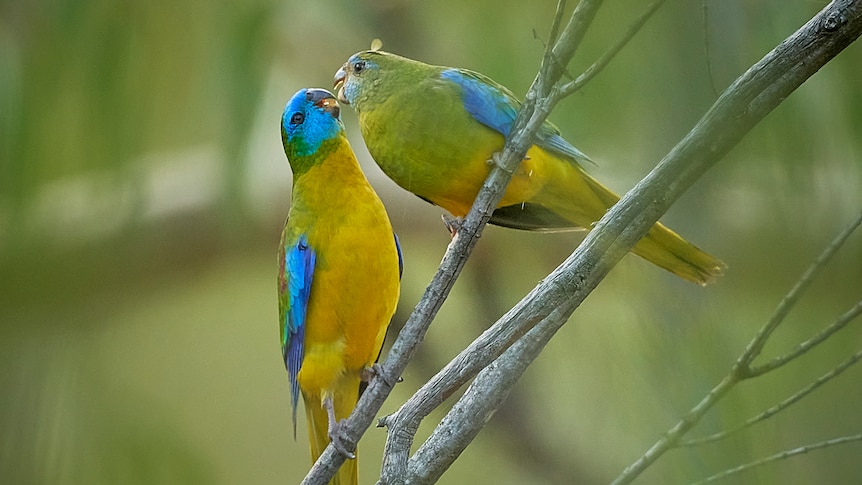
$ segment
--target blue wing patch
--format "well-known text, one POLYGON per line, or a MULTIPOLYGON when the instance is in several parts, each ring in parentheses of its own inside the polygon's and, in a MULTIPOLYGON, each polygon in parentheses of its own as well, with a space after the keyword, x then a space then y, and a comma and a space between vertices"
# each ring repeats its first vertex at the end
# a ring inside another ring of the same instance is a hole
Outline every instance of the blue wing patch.
POLYGON ((483 81, 477 74, 457 69, 445 69, 440 76, 459 85, 462 90, 462 101, 465 108, 476 120, 502 134, 507 137, 515 118, 519 107, 514 103, 512 93, 504 93, 494 86, 483 81))
POLYGON ((314 250, 308 246, 307 238, 303 235, 299 239, 296 244, 285 252, 285 263, 289 302, 288 311, 285 316, 282 346, 284 359, 289 375, 292 403, 294 430, 296 422, 296 413, 299 394, 297 376, 302 364, 304 353, 304 340, 306 317, 316 257, 314 250))
MULTIPOLYGON (((440 76, 461 86, 461 97, 465 108, 471 116, 481 123, 498 132, 504 136, 508 136, 520 105, 512 93, 481 74, 466 70, 450 68, 443 71, 440 76)), ((545 122, 540 129, 537 138, 537 145, 574 162, 581 161, 591 162, 588 156, 573 146, 560 136, 559 130, 551 123, 545 122)))
MULTIPOLYGON (((552 133, 548 136, 543 137, 540 131, 539 138, 539 146, 552 152, 571 160, 593 163, 591 159, 581 151, 569 143, 557 133, 552 133)), ((544 124, 541 131, 544 131, 546 126, 544 124)))

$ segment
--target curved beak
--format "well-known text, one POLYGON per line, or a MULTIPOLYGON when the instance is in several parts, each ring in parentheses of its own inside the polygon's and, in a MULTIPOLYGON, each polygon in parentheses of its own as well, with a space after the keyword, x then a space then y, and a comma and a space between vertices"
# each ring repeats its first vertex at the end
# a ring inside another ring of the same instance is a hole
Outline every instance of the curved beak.
POLYGON ((334 95, 328 91, 323 89, 309 89, 306 93, 306 98, 316 106, 322 109, 326 112, 330 114, 333 118, 338 119, 340 115, 340 107, 334 95))
POLYGON ((343 88, 347 78, 347 73, 343 65, 335 74, 333 88, 337 90, 338 96, 338 100, 346 104, 350 104, 346 98, 343 93, 343 88))

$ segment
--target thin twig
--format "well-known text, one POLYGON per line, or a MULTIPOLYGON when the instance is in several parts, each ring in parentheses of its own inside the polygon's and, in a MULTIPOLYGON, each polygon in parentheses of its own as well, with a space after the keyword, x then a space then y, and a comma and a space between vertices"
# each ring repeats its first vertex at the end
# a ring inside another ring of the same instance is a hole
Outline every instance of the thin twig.
POLYGON ((562 85, 558 88, 559 96, 562 98, 570 95, 578 91, 590 80, 605 68, 610 62, 622 49, 640 30, 647 21, 663 4, 666 0, 656 0, 632 23, 621 38, 587 69, 576 78, 569 82, 562 85))
MULTIPOLYGON (((845 230, 841 232, 823 252, 810 266, 794 286, 781 301, 768 322, 760 330, 736 362, 736 371, 744 377, 752 373, 750 366, 751 362, 759 355, 769 337, 782 322, 786 316, 825 265, 832 257, 862 222, 862 212, 845 230)), ((761 369, 759 373, 769 371, 761 369)))
MULTIPOLYGON (((644 454, 631 464, 614 480, 614 484, 629 483, 668 450, 678 446, 683 436, 698 423, 707 410, 711 408, 739 382, 761 373, 753 374, 744 362, 750 362, 755 349, 761 349, 771 334, 784 320, 791 306, 800 298, 815 276, 832 257, 862 221, 862 214, 860 217, 839 233, 807 269, 794 286, 783 298, 776 311, 750 342, 734 364, 729 374, 675 425, 650 447, 644 454)), ((858 304, 828 328, 835 327, 848 317, 858 310, 858 304)), ((835 330, 828 334, 834 334, 835 330)))
MULTIPOLYGON (((566 7, 566 0, 559 0, 555 10, 555 13, 549 35, 548 42, 545 47, 543 58, 543 63, 552 61, 552 50, 554 45, 558 40, 560 28, 566 7)), ((562 66, 565 70, 565 66, 562 66)))
POLYGON ((691 447, 713 442, 718 441, 747 428, 755 424, 767 419, 802 399, 817 389, 822 385, 832 380, 850 367, 862 359, 862 350, 859 350, 845 361, 811 383, 807 386, 775 405, 757 415, 750 418, 743 423, 733 428, 702 437, 682 441, 676 446, 683 447, 691 447))
MULTIPOLYGON (((554 18, 549 36, 548 42, 546 44, 540 37, 535 29, 533 29, 533 34, 534 38, 540 40, 545 48, 543 56, 543 64, 547 64, 553 61, 556 62, 555 58, 553 56, 553 47, 557 42, 559 34, 559 30, 565 9, 566 5, 566 0, 559 0, 556 9, 554 18)), ((556 66, 563 71, 564 75, 570 78, 574 78, 568 71, 566 65, 561 65, 558 61, 556 66)))
POLYGON ((709 36, 709 13, 708 0, 702 0, 702 8, 703 30, 704 55, 706 66, 708 79, 709 79, 711 91, 714 97, 718 98, 718 92, 715 81, 712 67, 710 41, 709 36))
POLYGON ((776 369, 788 363, 801 356, 823 342, 837 332, 842 329, 862 313, 862 299, 849 310, 842 315, 833 323, 809 339, 801 343, 792 351, 784 355, 774 358, 765 364, 750 369, 748 373, 748 377, 755 377, 766 373, 776 369))
POLYGON ((696 482, 693 485, 708 483, 760 466, 776 461, 817 450, 839 445, 857 442, 862 442, 862 434, 858 434, 831 439, 799 447, 794 449, 783 451, 749 463, 732 468, 706 478, 706 479, 696 482))
POLYGON ((686 433, 699 422, 703 415, 731 390, 740 380, 732 374, 729 374, 716 386, 694 407, 642 455, 625 469, 611 484, 615 485, 629 483, 634 479, 669 449, 674 446, 681 438, 686 433))
MULTIPOLYGON (((553 47, 550 52, 545 52, 541 69, 537 79, 538 85, 537 94, 544 98, 551 96, 552 92, 564 74, 571 76, 566 70, 569 63, 594 19, 596 13, 602 4, 604 0, 581 0, 575 8, 566 26, 560 34, 556 42, 548 44, 553 47)), ((560 99, 559 95, 556 99, 548 100, 553 106, 560 99)))

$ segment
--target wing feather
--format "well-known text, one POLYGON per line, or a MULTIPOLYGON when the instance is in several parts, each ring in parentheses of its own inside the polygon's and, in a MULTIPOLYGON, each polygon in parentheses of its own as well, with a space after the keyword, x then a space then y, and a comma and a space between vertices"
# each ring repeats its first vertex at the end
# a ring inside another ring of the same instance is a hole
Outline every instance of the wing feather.
POLYGON ((282 242, 279 253, 279 295, 281 343, 284 361, 288 372, 291 392, 292 416, 295 434, 296 424, 296 416, 299 393, 297 378, 304 356, 304 341, 306 318, 316 258, 316 252, 309 246, 306 236, 302 234, 294 244, 288 245, 282 242))
MULTIPOLYGON (((463 69, 450 68, 442 71, 441 77, 457 84, 461 87, 462 99, 465 108, 474 119, 507 137, 521 104, 511 91, 482 74, 463 69)), ((559 155, 576 164, 580 161, 590 162, 589 157, 562 138, 557 127, 549 122, 545 122, 540 129, 537 138, 537 145, 559 155)))

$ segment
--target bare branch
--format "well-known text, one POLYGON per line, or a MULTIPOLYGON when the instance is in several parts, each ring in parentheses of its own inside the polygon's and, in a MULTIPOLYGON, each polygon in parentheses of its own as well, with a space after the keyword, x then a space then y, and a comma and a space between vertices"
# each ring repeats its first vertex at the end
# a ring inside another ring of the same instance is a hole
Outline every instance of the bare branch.
POLYGON ((568 313, 563 308, 554 311, 517 341, 497 359, 481 371, 466 392, 463 398, 459 400, 409 461, 408 482, 418 484, 430 484, 436 482, 478 434, 493 414, 502 404, 513 386, 554 334, 546 328, 560 328, 568 318, 568 313))
MULTIPOLYGON (((549 43, 552 47, 550 53, 546 52, 538 78, 539 84, 537 94, 543 97, 547 97, 551 95, 552 88, 559 83, 562 75, 566 73, 566 67, 574 55, 601 5, 604 0, 581 0, 576 7, 557 42, 549 43)), ((552 105, 561 98, 553 101, 552 105)))
MULTIPOLYGON (((614 484, 629 483, 668 450, 678 446, 683 436, 700 421, 703 415, 731 390, 739 382, 753 376, 744 362, 750 362, 753 349, 762 348, 771 333, 785 318, 789 308, 785 309, 787 305, 791 305, 802 296, 803 289, 809 286, 813 277, 835 254, 840 247, 860 224, 861 216, 833 239, 824 251, 820 254, 783 299, 775 313, 755 336, 734 364, 729 374, 698 403, 640 457, 626 468, 615 480, 614 484), (776 314, 781 314, 780 318, 776 318, 776 314), (770 328, 768 332, 763 329, 770 328)), ((822 383, 815 382, 813 389, 800 391, 801 396, 793 395, 778 406, 785 408, 794 402, 812 391, 822 383)), ((818 380, 819 381, 833 373, 836 375, 856 361, 851 359, 818 380)), ((858 304, 826 329, 834 327, 860 306, 858 304)))
POLYGON ((708 0, 702 0, 702 11, 703 27, 704 55, 707 72, 707 77, 709 78, 711 91, 716 98, 718 97, 718 91, 716 87, 715 80, 712 68, 711 53, 709 34, 709 13, 708 0))
POLYGON ((859 350, 848 359, 788 398, 757 415, 750 418, 743 423, 733 428, 703 437, 682 441, 676 446, 683 447, 691 447, 720 440, 747 428, 768 418, 789 407, 839 375, 844 371, 862 359, 862 350, 859 350))
POLYGON ((799 357, 823 342, 837 332, 842 329, 862 313, 862 299, 834 322, 820 332, 809 339, 801 343, 792 351, 784 355, 774 358, 767 363, 749 370, 748 376, 752 377, 761 375, 778 368, 799 357))
POLYGON ((733 374, 729 374, 716 386, 694 407, 641 456, 624 470, 612 483, 613 485, 629 483, 632 481, 669 449, 675 446, 684 434, 697 424, 705 413, 710 409, 738 383, 738 379, 733 374))
MULTIPOLYGON (((751 362, 759 355, 769 337, 780 324, 820 271, 862 222, 862 212, 859 217, 837 236, 823 252, 810 266, 790 291, 782 300, 769 320, 760 330, 737 361, 737 371, 744 376, 751 375, 753 371, 750 367, 751 362)), ((776 367, 764 367, 757 370, 761 374, 776 367)))
POLYGON ((564 14, 566 7, 566 0, 559 0, 556 8, 554 17, 549 35, 548 43, 545 50, 543 62, 549 62, 551 59, 553 45, 557 42, 559 34, 559 30, 564 14))
POLYGON ((622 37, 597 60, 579 76, 571 81, 560 86, 558 90, 560 98, 568 96, 576 92, 606 67, 610 62, 635 35, 643 26, 647 21, 663 4, 666 0, 657 0, 647 7, 647 8, 641 15, 626 31, 622 37))
POLYGON ((701 481, 696 482, 696 484, 701 484, 713 482, 744 471, 776 461, 807 453, 812 451, 855 442, 862 442, 862 434, 856 434, 832 439, 804 446, 774 454, 756 461, 735 467, 709 477, 701 481))

